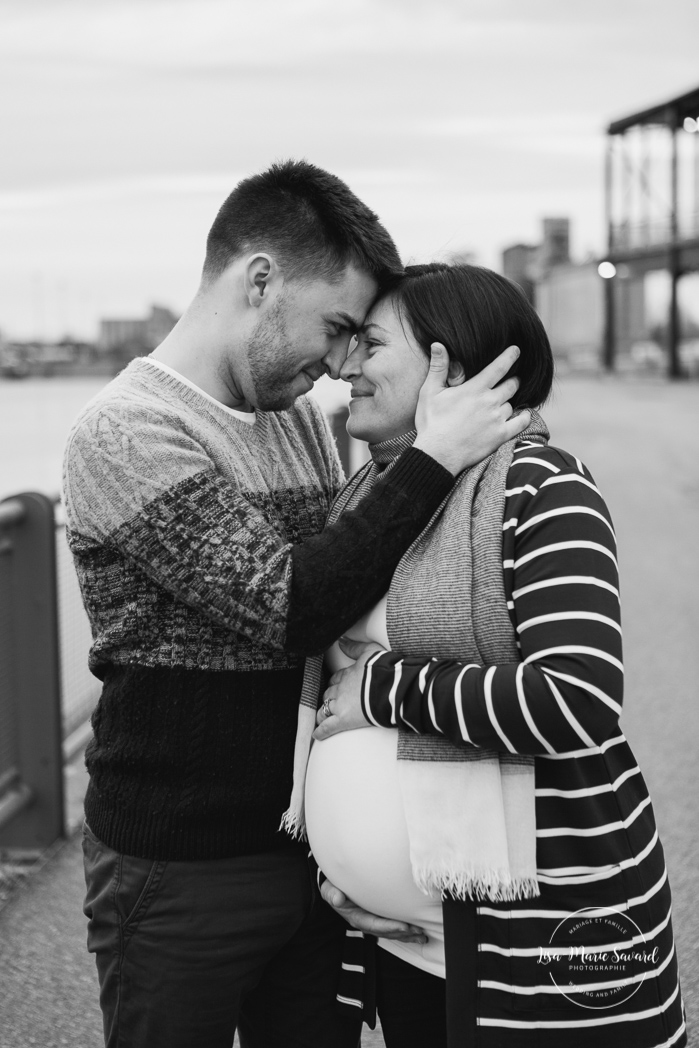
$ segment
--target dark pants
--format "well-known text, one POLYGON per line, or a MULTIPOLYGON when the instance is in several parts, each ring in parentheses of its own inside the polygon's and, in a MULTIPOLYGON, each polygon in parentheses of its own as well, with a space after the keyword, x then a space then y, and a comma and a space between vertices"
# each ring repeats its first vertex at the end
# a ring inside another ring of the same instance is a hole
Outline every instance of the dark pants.
POLYGON ((243 1048, 357 1048, 361 1025, 338 1015, 334 1006, 346 924, 320 899, 308 861, 300 850, 209 861, 183 862, 149 861, 119 854, 98 841, 86 825, 83 840, 87 891, 84 910, 88 919, 88 950, 96 955, 106 1048, 231 1048, 237 1027, 243 1048))
POLYGON ((446 1048, 447 1042, 446 1027, 446 980, 430 974, 396 957, 380 947, 376 948, 376 1003, 386 1046, 390 1048, 446 1048))

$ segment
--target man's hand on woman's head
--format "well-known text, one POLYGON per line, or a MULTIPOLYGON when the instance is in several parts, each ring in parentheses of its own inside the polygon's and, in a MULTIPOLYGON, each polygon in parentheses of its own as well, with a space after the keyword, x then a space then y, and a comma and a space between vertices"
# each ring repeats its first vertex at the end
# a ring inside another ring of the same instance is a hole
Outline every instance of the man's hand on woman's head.
POLYGON ((372 654, 385 650, 379 644, 358 642, 342 637, 339 642, 341 648, 344 653, 355 660, 352 665, 333 674, 324 695, 322 704, 317 713, 317 726, 313 736, 314 740, 320 741, 340 732, 370 726, 363 713, 361 703, 361 687, 366 663, 372 654))
POLYGON ((518 436, 530 423, 531 415, 527 408, 513 416, 510 402, 520 385, 517 378, 505 378, 519 355, 519 348, 510 346, 477 375, 459 385, 448 386, 449 359, 445 347, 439 343, 432 343, 430 369, 420 392, 416 414, 417 437, 414 446, 434 458, 455 475, 485 458, 505 442, 518 436))

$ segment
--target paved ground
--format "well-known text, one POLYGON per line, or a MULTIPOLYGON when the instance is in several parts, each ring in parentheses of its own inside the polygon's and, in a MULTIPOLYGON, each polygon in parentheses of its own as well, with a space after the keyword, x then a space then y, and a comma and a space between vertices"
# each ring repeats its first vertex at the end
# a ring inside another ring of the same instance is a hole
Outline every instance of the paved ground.
POLYGON ((566 380, 544 413, 552 432, 552 442, 575 451, 589 466, 611 509, 619 544, 626 681, 623 726, 648 784, 666 854, 674 898, 673 920, 692 1043, 699 1045, 699 912, 696 901, 699 865, 699 521, 699 385, 630 379, 566 380))
POLYGON ((85 949, 85 922, 81 910, 84 887, 80 857, 80 840, 77 836, 63 847, 39 873, 32 877, 26 887, 17 889, 0 916, 0 967, 3 997, 0 1001, 0 1048, 23 1048, 34 1045, 49 1048, 66 1045, 72 1048, 97 1048, 102 1043, 100 1015, 97 1000, 97 983, 92 961, 85 949))
MULTIPOLYGON (((587 462, 610 504, 619 535, 627 669, 625 728, 649 784, 666 850, 675 899, 674 919, 685 995, 692 1029, 699 1023, 699 917, 695 903, 699 862, 699 731, 699 594, 699 385, 667 385, 656 380, 571 378, 561 381, 556 397, 545 412, 554 443, 572 450, 587 462)), ((21 887, 16 889, 0 913, 0 1048, 71 1046, 75 1048, 99 1048, 101 1040, 93 962, 84 953, 84 921, 81 914, 82 884, 78 839, 72 839, 21 887)), ((379 1035, 364 1037, 364 1048, 378 1048, 383 1042, 379 1035)), ((699 1044, 696 1032, 691 1043, 699 1044)))

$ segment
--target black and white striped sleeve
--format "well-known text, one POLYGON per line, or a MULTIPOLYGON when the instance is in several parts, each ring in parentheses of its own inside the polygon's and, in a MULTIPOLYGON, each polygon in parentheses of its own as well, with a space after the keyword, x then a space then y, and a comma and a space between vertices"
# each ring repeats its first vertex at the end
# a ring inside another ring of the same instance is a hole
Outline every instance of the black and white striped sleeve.
POLYGON ((560 753, 601 744, 614 730, 622 707, 623 673, 616 542, 609 512, 589 472, 577 459, 555 448, 519 447, 508 475, 505 518, 503 525, 503 566, 508 605, 522 661, 480 668, 454 659, 427 660, 389 652, 372 657, 366 667, 362 691, 363 709, 368 722, 388 727, 400 724, 419 733, 443 734, 453 741, 522 754, 560 753))

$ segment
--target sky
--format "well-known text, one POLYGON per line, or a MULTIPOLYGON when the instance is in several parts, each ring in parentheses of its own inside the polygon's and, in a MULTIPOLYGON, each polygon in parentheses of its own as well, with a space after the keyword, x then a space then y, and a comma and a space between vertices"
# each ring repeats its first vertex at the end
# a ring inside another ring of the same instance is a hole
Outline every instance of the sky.
POLYGON ((603 253, 603 163, 606 123, 698 85, 699 4, 694 0, 276 0, 254 5, 247 0, 0 0, 0 331, 8 338, 96 337, 99 317, 142 316, 154 302, 181 312, 197 289, 207 231, 222 201, 240 178, 285 157, 303 157, 338 174, 376 211, 393 235, 405 261, 425 261, 469 250, 479 263, 499 269, 502 249, 513 242, 537 243, 543 216, 569 215, 576 258, 603 253))

